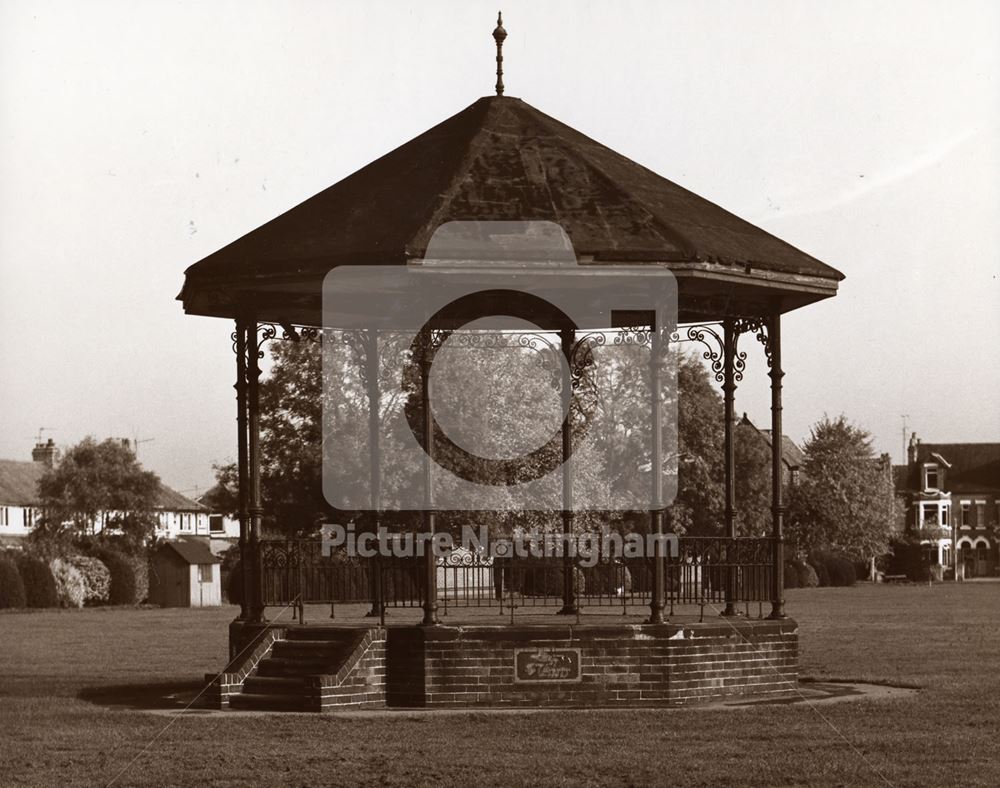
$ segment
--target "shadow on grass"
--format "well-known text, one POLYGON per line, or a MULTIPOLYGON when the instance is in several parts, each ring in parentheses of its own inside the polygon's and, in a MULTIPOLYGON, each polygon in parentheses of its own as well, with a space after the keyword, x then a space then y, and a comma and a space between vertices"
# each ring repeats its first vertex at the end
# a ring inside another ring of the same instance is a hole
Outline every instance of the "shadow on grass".
POLYGON ((204 682, 190 680, 165 683, 148 683, 92 686, 82 688, 77 694, 78 699, 101 706, 135 710, 181 710, 188 706, 205 686, 204 682))

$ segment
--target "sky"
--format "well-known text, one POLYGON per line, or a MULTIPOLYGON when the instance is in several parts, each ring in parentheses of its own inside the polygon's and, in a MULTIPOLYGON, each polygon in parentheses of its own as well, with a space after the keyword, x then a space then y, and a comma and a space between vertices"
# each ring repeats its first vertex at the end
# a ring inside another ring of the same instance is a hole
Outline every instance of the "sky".
MULTIPOLYGON (((27 459, 39 428, 64 447, 88 435, 139 438, 139 459, 176 489, 193 495, 213 484, 212 465, 235 457, 235 367, 226 320, 185 316, 177 300, 185 268, 493 91, 495 2, 150 1, 0 2, 0 459, 27 459)), ((506 95, 515 96, 845 272, 839 296, 790 314, 783 321, 785 432, 801 443, 819 417, 842 413, 872 433, 875 448, 901 460, 903 423, 931 442, 999 441, 1000 430, 1000 4, 993 2, 803 0, 564 2, 504 2, 506 95)), ((766 367, 755 342, 746 342, 750 357, 736 406, 762 427, 769 421, 766 367)))

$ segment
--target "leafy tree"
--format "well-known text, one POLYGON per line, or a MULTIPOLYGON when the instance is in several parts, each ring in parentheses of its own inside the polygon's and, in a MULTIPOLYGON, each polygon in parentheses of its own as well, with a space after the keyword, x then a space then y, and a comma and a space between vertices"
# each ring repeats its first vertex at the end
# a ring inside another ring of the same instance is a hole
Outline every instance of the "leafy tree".
POLYGON ((801 552, 836 551, 857 559, 865 560, 886 553, 898 514, 891 473, 884 460, 875 455, 868 432, 852 424, 842 415, 834 419, 824 417, 811 429, 811 435, 804 448, 803 478, 796 488, 790 504, 788 530, 789 538, 801 552))
POLYGON ((109 439, 99 443, 89 436, 66 452, 59 464, 45 472, 39 481, 39 495, 44 514, 31 536, 37 541, 63 543, 97 533, 108 534, 121 534, 125 541, 135 549, 153 539, 155 528, 154 510, 161 483, 156 474, 142 469, 133 452, 120 441, 109 439))

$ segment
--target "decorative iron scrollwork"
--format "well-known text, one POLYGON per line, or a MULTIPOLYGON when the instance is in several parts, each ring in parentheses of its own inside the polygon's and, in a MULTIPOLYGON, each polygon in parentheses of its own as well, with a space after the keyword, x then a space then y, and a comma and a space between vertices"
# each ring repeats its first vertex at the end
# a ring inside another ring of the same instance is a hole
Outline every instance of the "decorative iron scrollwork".
POLYGON ((724 369, 724 362, 726 347, 722 336, 709 325, 694 325, 687 328, 687 340, 703 344, 705 349, 702 353, 702 358, 710 362, 711 368, 717 382, 723 382, 725 378, 724 369))

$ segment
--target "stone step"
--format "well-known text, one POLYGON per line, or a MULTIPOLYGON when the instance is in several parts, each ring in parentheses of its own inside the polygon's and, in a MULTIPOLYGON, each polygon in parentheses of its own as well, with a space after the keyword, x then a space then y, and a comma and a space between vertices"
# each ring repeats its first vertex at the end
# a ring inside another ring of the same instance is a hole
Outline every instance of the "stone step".
POLYGON ((271 656, 279 658, 317 660, 324 659, 333 663, 343 661, 351 651, 350 644, 334 643, 323 641, 276 641, 272 649, 271 656))
POLYGON ((303 697, 299 696, 280 695, 263 693, 250 693, 244 692, 230 698, 230 707, 240 710, 298 711, 303 712, 314 711, 303 697))
POLYGON ((344 643, 355 641, 364 630, 345 628, 314 626, 289 628, 286 632, 283 639, 287 641, 318 641, 344 643))
POLYGON ((300 696, 304 694, 307 684, 306 677, 290 676, 265 676, 253 675, 244 682, 243 689, 244 693, 295 696, 300 696))
POLYGON ((340 666, 339 662, 324 658, 316 659, 269 657, 261 661, 257 668, 256 675, 265 676, 300 677, 336 673, 340 666))

